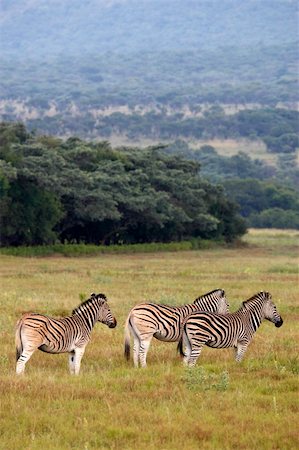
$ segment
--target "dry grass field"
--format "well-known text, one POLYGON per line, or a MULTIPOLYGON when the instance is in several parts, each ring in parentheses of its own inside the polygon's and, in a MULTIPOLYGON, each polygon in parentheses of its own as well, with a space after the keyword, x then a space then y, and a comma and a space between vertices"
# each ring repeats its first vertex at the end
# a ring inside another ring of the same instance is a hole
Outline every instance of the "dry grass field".
POLYGON ((184 450, 269 449, 290 450, 299 448, 298 431, 298 344, 299 340, 298 261, 299 233, 291 231, 251 230, 243 240, 247 244, 236 248, 220 248, 205 250, 140 254, 111 255, 71 258, 59 256, 26 258, 0 255, 1 275, 0 312, 0 449, 11 450, 126 449, 130 450, 161 449, 184 450), (153 340, 148 355, 148 368, 134 370, 132 361, 125 361, 123 355, 123 333, 125 319, 131 307, 140 302, 147 300, 178 305, 193 301, 197 296, 216 288, 225 288, 232 312, 236 310, 241 302, 261 290, 269 290, 285 322, 280 329, 265 321, 255 335, 242 363, 235 363, 232 349, 216 350, 205 347, 195 369, 185 369, 176 353, 176 345, 153 340), (23 311, 34 311, 57 316, 66 315, 93 291, 106 293, 113 312, 119 321, 116 329, 110 329, 97 323, 81 364, 81 374, 72 378, 68 373, 67 355, 51 355, 36 351, 27 365, 25 376, 15 376, 14 326, 23 311))

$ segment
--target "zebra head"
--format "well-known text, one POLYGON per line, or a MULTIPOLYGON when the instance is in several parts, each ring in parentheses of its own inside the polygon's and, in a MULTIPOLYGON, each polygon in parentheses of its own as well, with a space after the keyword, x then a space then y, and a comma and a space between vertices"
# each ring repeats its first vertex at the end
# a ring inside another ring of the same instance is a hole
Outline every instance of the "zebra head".
POLYGON ((262 292, 260 293, 264 298, 264 305, 263 310, 265 319, 266 319, 274 323, 276 327, 280 327, 283 323, 283 321, 281 317, 277 311, 276 306, 272 301, 272 297, 270 293, 266 292, 262 292))
POLYGON ((218 308, 217 312, 220 314, 228 314, 229 312, 229 303, 227 297, 226 299, 225 291, 221 289, 219 289, 215 291, 216 298, 218 299, 218 308))
POLYGON ((95 293, 91 294, 91 299, 96 299, 99 306, 98 321, 102 323, 107 325, 110 328, 115 328, 117 324, 116 318, 112 315, 109 305, 108 305, 106 296, 103 294, 93 294, 95 293))

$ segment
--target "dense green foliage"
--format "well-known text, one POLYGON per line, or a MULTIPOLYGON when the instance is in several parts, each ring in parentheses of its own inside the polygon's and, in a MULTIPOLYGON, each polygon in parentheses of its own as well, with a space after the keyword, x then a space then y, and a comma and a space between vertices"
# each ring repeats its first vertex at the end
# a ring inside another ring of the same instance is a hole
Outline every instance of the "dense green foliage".
POLYGON ((272 182, 265 182, 254 179, 246 179, 244 180, 236 179, 227 181, 223 183, 228 194, 229 198, 233 199, 241 205, 241 214, 246 217, 250 226, 262 228, 290 228, 299 229, 299 208, 298 193, 293 189, 288 188, 272 182))
POLYGON ((199 149, 193 150, 184 140, 176 140, 165 148, 166 152, 177 154, 183 157, 200 162, 201 166, 201 173, 212 181, 222 183, 227 179, 235 178, 240 179, 251 178, 259 180, 257 181, 270 180, 279 185, 287 186, 292 189, 299 190, 299 169, 297 161, 298 153, 279 154, 275 165, 260 159, 250 157, 250 144, 248 144, 248 153, 240 152, 230 157, 218 154, 215 148, 210 145, 202 145, 199 149))
POLYGON ((282 155, 279 160, 277 166, 270 165, 258 159, 251 159, 248 155, 241 153, 228 157, 219 155, 211 145, 205 145, 194 151, 183 141, 177 141, 166 148, 167 152, 181 155, 183 157, 200 162, 201 166, 201 173, 211 181, 221 183, 224 187, 229 197, 240 205, 240 212, 250 226, 257 227, 292 228, 299 229, 299 204, 298 200, 299 180, 299 170, 296 161, 296 155, 282 155))
POLYGON ((299 118, 299 112, 283 109, 245 110, 232 115, 226 115, 221 107, 214 106, 201 117, 195 118, 185 118, 180 114, 173 116, 168 116, 162 113, 150 113, 137 116, 117 113, 101 118, 98 122, 98 128, 102 127, 101 134, 108 138, 113 133, 125 134, 132 139, 144 137, 151 138, 160 138, 166 140, 181 138, 209 139, 216 138, 234 138, 261 139, 266 143, 270 151, 282 153, 294 152, 299 145, 299 132, 298 128, 299 118))
POLYGON ((112 149, 107 142, 89 143, 76 138, 70 138, 66 141, 50 137, 37 137, 27 133, 23 125, 4 123, 0 126, 1 152, 1 202, 2 206, 1 245, 25 245, 50 243, 57 239, 62 241, 111 244, 115 243, 162 242, 179 241, 195 237, 231 240, 245 232, 244 223, 238 214, 236 206, 225 197, 221 188, 213 185, 198 176, 199 164, 179 157, 166 154, 158 148, 148 148, 142 151, 134 148, 112 149))

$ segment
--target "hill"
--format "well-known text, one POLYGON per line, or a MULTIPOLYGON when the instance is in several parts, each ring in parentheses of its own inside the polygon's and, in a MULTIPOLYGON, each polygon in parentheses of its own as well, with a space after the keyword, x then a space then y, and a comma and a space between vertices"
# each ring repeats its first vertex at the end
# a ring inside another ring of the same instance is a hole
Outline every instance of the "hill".
POLYGON ((1 113, 3 119, 9 120, 22 119, 35 128, 47 129, 53 117, 63 124, 59 132, 66 134, 73 132, 69 124, 79 117, 86 123, 79 132, 84 137, 97 126, 97 118, 125 110, 126 114, 141 115, 149 111, 160 111, 164 114, 200 114, 204 103, 219 103, 229 105, 259 104, 275 106, 279 103, 293 108, 297 100, 297 1, 261 1, 240 2, 236 0, 214 1, 142 0, 112 1, 90 0, 83 3, 79 1, 5 0, 2 4, 0 27, 1 32, 0 47, 2 62, 0 69, 1 113))
POLYGON ((203 140, 236 138, 261 139, 272 152, 293 152, 298 146, 295 112, 284 113, 283 109, 296 110, 298 101, 297 55, 298 51, 297 18, 297 2, 292 0, 239 2, 238 0, 186 1, 170 0, 91 0, 85 1, 3 0, 1 4, 0 27, 0 50, 2 59, 0 67, 0 121, 21 121, 37 133, 67 137, 75 135, 84 139, 108 139, 121 144, 126 142, 135 143, 145 139, 149 142, 169 141, 178 139, 203 140), (252 110, 261 112, 249 115, 252 110))
POLYGON ((236 0, 200 0, 150 0, 87 0, 83 2, 79 0, 51 0, 2 0, 1 15, 1 52, 21 56, 26 52, 32 56, 40 56, 58 54, 69 55, 96 54, 108 52, 126 53, 208 49, 231 46, 255 46, 261 43, 265 46, 274 45, 284 45, 294 41, 297 35, 296 22, 297 2, 293 0, 282 1, 254 0, 243 2, 236 0))

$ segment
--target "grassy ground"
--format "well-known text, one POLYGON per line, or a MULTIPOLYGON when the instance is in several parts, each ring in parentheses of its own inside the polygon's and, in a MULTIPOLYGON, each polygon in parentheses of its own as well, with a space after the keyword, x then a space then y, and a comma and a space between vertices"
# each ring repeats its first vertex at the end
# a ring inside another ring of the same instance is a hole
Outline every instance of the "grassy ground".
POLYGON ((1 349, 0 362, 0 448, 5 450, 46 449, 198 449, 297 449, 299 444, 297 427, 298 417, 298 343, 299 339, 298 264, 298 232, 264 231, 252 231, 245 238, 246 246, 233 249, 218 248, 209 250, 116 255, 112 254, 75 258, 62 257, 26 258, 1 255, 0 332, 1 349), (123 325, 130 308, 141 301, 147 300, 175 304, 193 301, 198 295, 219 287, 225 289, 233 311, 237 309, 241 301, 261 290, 269 290, 285 322, 278 330, 269 322, 262 323, 241 364, 234 362, 232 349, 222 350, 204 348, 196 368, 192 370, 184 368, 176 353, 175 345, 154 340, 149 351, 147 369, 134 369, 132 362, 128 363, 123 359, 123 325), (30 310, 58 316, 67 314, 93 291, 105 293, 118 322, 117 329, 109 329, 100 323, 95 327, 92 339, 82 361, 80 377, 68 376, 67 355, 52 355, 36 352, 27 365, 26 374, 18 379, 15 375, 14 325, 21 313, 30 310))

